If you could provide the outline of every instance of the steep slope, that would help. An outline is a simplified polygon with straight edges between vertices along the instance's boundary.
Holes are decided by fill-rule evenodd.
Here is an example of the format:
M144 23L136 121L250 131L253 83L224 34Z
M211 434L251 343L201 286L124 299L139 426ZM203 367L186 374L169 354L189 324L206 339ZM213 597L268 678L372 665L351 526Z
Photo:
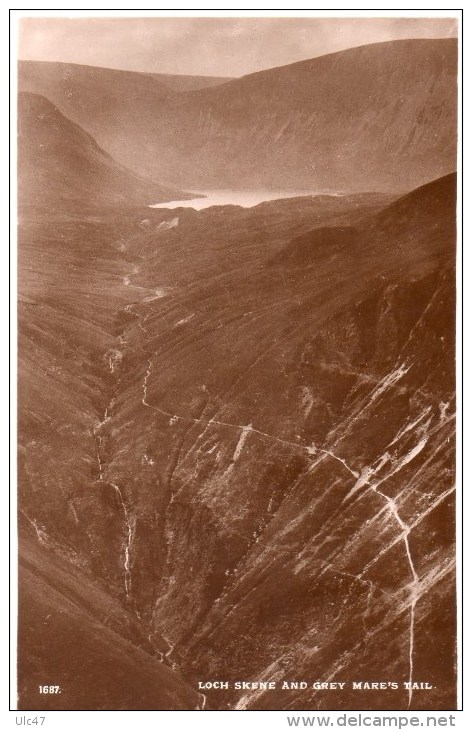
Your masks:
M128 158L132 157L133 142L128 133L133 128L137 129L140 124L150 127L155 110L168 97L173 95L172 90L148 74L144 74L75 64L44 62L20 61L18 67L19 90L37 93L45 97L55 104L64 115L81 126L95 138L109 153L111 150L103 141L116 135L117 145L128 152ZM125 156L115 158L123 163Z
M231 689L208 692L209 707L225 709L455 709L454 498L454 320L455 178L449 175L393 201L381 196L317 197L264 203L250 210L229 206L204 210L150 210L145 220L132 214L113 221L72 226L45 223L22 231L20 260L25 284L21 321L20 483L25 532L98 582L164 650L171 669L193 687L206 678L227 678ZM346 681L346 688L334 690L249 691L234 689L235 680ZM353 690L350 681L383 681L398 682L398 688ZM403 681L430 682L435 691L407 690Z
M101 210L114 206L146 205L157 200L166 201L181 193L164 187L131 172L115 161L99 147L91 136L65 117L44 97L25 92L19 94L18 117L19 134L18 145L19 209L32 208L53 211L63 210L69 214L79 211L83 213L90 209Z
M200 709L202 697L175 674L165 662L166 643L156 637L151 640L144 632L138 621L88 576L59 557L39 531L39 541L25 540L20 554L19 639L18 655L19 667L19 709L52 710L70 709L72 704L77 710L125 710L132 706L137 710ZM39 687L45 684L45 676L48 685L58 685L58 693L39 693Z
M74 75L64 80L57 69L35 64L20 68L20 87L44 94L94 136L100 144L118 160L138 171L156 176L157 169L164 179L190 188L263 187L347 191L384 190L405 191L456 169L457 43L452 39L420 39L373 44L246 76L219 86L185 93L135 98L133 90L113 102L112 113L97 114L100 96L82 84L76 85Z
M121 381L132 380L115 404L107 471L112 480L129 487L128 460L136 449L150 457L149 478L160 480L161 492L152 499L165 526L159 551L165 563L158 589L149 604L152 620L174 646L173 658L188 678L217 677L262 681L307 679L329 681L397 681L400 690L373 691L211 692L213 706L244 709L321 708L450 708L455 706L454 685L454 409L454 177L425 186L354 226L321 228L311 234L311 259L298 239L282 251L291 253L290 266L271 260L265 273L253 265L195 286L181 305L143 312L147 363L139 383L132 339L122 359ZM149 537L141 504L137 516L146 537L136 532L134 590L143 597L150 581L140 556ZM404 690L403 681L426 681L436 688L434 694ZM129 405L140 398L142 426L138 431ZM134 424L133 446L113 434L124 434L131 417ZM171 448L176 456L165 471L159 466ZM153 429L160 438L148 438Z

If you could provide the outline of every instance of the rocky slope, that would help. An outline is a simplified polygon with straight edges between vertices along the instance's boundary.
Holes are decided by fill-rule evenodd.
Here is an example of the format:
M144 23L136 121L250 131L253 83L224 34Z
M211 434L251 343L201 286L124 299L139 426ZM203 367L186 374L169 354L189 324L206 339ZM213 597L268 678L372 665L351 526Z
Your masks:
M253 74L216 87L176 94L155 79L101 69L30 63L20 66L20 88L42 94L57 105L60 110L94 136L100 145L118 160L138 172L190 189L265 187L285 189L406 191L456 169L457 43L452 39L418 39L372 44Z
M68 625L76 637L86 636L84 653L95 668L118 651L124 667L140 667L148 683L163 683L158 706L234 709L451 709L455 708L454 471L454 312L455 178L449 175L396 200L379 195L324 196L275 201L247 210L228 205L198 212L188 209L117 212L98 221L25 220L20 231L20 526L26 550L37 552L30 592L22 599L23 625L33 627L20 659L23 709L30 709L36 678L50 666L50 656L41 611L66 611L53 646L65 649ZM270 691L214 690L204 699L196 694L198 680L399 682L398 690L282 690ZM64 689L70 709L85 709L84 691L65 670ZM129 709L156 707L150 695L140 696L136 682L122 696ZM94 701L101 710L117 701L105 680ZM69 603L79 581L101 596L91 605L81 596ZM429 682L435 690L404 690L402 681ZM103 626L106 602L113 606L111 626ZM31 646L38 646L33 668L27 659ZM97 653L86 648L99 635ZM34 604L38 595L44 596L44 609ZM82 682L99 682L88 671ZM54 696L42 706L57 707Z

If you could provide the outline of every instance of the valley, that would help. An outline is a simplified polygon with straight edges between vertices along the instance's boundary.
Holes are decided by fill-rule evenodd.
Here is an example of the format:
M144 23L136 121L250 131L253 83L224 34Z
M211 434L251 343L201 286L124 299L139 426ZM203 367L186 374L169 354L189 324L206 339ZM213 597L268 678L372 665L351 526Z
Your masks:
M455 438L456 178L455 40L423 39L369 45L238 78L135 73L62 63L20 63L19 131L18 322L18 522L20 554L18 668L19 710L450 710L456 708ZM37 694L45 677L61 690L56 694ZM270 682L295 684L284 691L266 689Z
M145 652L186 681L190 695L202 676L249 677L259 681L290 677L293 669L313 677L321 664L335 680L349 679L362 653L362 677L376 677L380 670L369 651L369 642L395 641L388 671L406 681L419 675L438 685L424 640L432 623L455 620L440 607L455 588L450 540L445 542L444 519L453 532L454 372L450 358L453 306L454 180L448 177L395 201L376 195L275 200L249 209L227 206L206 209L149 210L94 222L24 227L19 260L25 263L20 312L20 445L22 526L39 553L51 551L84 575L149 636ZM329 708L340 704L347 692L325 694L208 692L209 708ZM396 707L422 707L426 693L395 694ZM453 671L453 647L444 644L440 672ZM348 702L366 702L357 691ZM380 691L368 702L384 702ZM452 701L445 689L444 707Z

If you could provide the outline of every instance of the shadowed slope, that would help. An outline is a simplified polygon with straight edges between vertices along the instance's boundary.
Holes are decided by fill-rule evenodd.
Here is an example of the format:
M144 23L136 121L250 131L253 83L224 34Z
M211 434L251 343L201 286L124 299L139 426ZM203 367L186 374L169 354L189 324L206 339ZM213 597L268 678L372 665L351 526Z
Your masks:
M164 658L165 642L156 637L151 642L135 617L129 613L98 584L58 556L40 531L41 542L38 546L31 538L22 540L23 546L20 556L19 637L18 657L19 663L19 709L50 710L140 710L198 709L203 699L167 666ZM60 687L59 693L40 693L38 687L46 682Z
M137 175L123 167L102 150L91 136L64 116L44 97L29 93L21 93L19 97L18 119L19 127L19 148L18 165L20 210L29 209L43 210L51 213L61 210L67 215L80 213L84 215L92 210L99 212L114 206L129 207L167 200L182 194Z

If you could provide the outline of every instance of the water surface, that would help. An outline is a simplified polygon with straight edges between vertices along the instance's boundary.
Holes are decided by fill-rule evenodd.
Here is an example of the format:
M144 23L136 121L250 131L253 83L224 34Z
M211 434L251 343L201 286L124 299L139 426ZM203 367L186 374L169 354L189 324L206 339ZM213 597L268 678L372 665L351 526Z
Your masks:
M190 191L207 197L201 198L196 198L185 200L176 200L163 203L154 204L148 207L156 208L173 209L180 207L192 208L199 210L213 206L232 205L236 205L247 208L252 207L266 201L323 194L327 194L336 195L336 193L326 193L320 191L300 190L293 190L277 191L264 189L250 190L218 189L220 190L210 190Z

